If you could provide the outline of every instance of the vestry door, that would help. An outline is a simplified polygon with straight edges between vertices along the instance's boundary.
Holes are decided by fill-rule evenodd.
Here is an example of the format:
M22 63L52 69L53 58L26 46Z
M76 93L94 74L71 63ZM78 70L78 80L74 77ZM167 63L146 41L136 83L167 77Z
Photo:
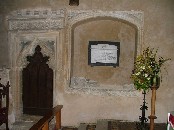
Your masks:
M22 73L23 91L23 112L24 114L37 115L43 115L47 113L49 109L51 109L53 106L53 70L49 68L48 64L46 64L49 58L50 57L45 56L44 58L42 52L41 54L41 49L39 45L35 48L35 52L33 56L27 56L27 61L29 61L29 63L26 68L24 68Z

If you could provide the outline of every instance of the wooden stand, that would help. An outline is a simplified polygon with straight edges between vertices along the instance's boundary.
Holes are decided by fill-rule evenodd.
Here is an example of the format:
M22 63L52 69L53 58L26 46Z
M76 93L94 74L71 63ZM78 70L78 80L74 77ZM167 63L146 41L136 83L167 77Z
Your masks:
M147 117L150 119L150 130L154 130L154 119L158 119L157 118L155 115L155 105L156 95L156 91L158 87L153 85L151 88L152 92L151 103L151 115Z

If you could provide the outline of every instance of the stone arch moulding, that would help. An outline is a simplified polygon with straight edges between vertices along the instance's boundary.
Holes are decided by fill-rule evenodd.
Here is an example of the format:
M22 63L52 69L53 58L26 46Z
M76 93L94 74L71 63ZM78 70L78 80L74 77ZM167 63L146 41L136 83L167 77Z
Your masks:
M130 24L135 27L137 31L136 38L136 49L135 47L136 54L140 54L142 48L143 40L143 33L144 17L144 13L140 11L111 11L91 10L70 10L68 11L67 12L67 16L66 21L67 29L66 42L68 46L68 53L67 68L65 86L65 91L68 93L86 94L103 95L124 96L128 96L133 97L140 96L140 93L135 90L133 84L126 84L123 86L121 86L124 89L121 89L98 89L94 87L90 87L75 88L71 87L71 62L72 62L71 59L72 50L71 50L73 43L72 30L74 26L78 23L82 22L86 20L98 18L111 18L119 21L123 21L128 24ZM119 86L118 88L120 88L120 86Z

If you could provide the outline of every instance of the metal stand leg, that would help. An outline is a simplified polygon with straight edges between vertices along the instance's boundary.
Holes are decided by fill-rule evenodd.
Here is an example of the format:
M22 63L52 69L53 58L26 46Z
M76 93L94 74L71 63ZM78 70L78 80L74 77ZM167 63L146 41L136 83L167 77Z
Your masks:
M143 102L143 106L142 104L140 109L142 112L142 116L139 116L139 119L141 123L137 123L136 126L137 126L137 130L148 130L147 125L148 124L146 124L148 120L145 116L145 111L149 109L148 108L146 105L147 104L145 100L147 100L145 98L146 92L144 91L141 93L144 95Z

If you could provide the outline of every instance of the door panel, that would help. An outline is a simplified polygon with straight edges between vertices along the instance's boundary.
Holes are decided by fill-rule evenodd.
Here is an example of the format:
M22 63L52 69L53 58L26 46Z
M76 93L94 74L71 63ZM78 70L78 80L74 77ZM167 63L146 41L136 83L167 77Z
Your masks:
M49 57L45 56L44 58L42 52L41 54L41 49L39 45L35 48L35 52L33 56L27 56L27 60L29 61L29 64L24 68L22 73L23 87L23 112L24 114L37 115L45 115L53 106L53 70L45 63L48 61Z

